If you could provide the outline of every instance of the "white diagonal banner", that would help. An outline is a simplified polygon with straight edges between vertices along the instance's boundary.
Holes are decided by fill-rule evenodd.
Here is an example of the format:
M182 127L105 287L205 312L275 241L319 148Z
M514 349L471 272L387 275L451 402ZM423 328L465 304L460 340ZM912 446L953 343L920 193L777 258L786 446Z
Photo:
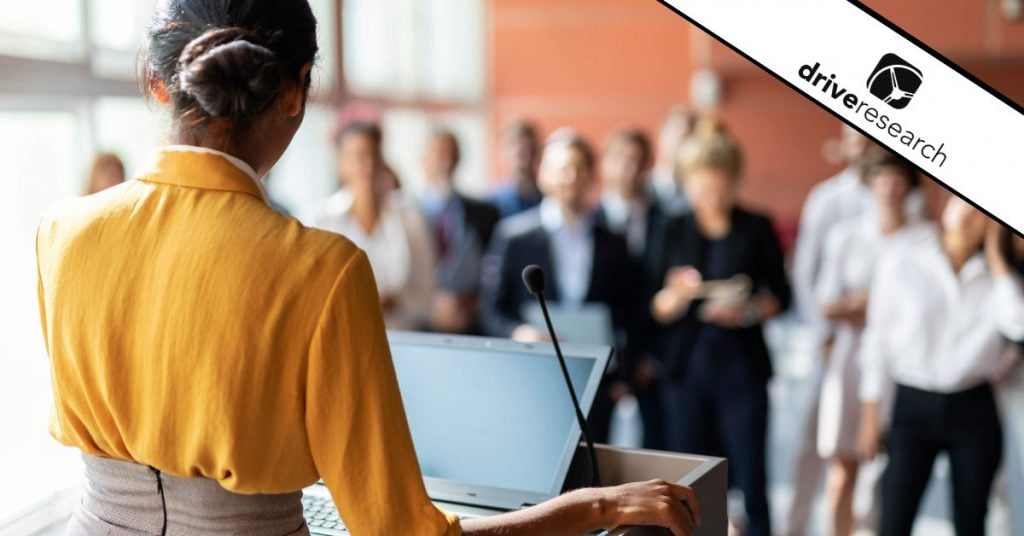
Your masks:
M903 156L954 191L1020 233L1024 230L1024 152L1024 117L1021 107L969 77L964 71L859 4L848 0L660 0L661 2L881 144Z

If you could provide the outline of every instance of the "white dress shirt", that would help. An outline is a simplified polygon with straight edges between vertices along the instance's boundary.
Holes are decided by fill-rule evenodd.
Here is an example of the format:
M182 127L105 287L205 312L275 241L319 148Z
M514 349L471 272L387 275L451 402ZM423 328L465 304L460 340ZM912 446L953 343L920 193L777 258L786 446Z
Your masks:
M314 226L343 235L366 253L372 267L380 295L397 300L394 309L384 314L387 326L393 329L416 329L425 316L433 288L433 275L434 257L432 241L426 224L417 207L396 191L384 205L377 226L368 234L352 214L353 195L343 188L331 196L313 219Z
M812 188L803 207L793 258L793 288L797 308L803 318L822 335L832 329L821 315L817 298L817 287L828 234L836 224L874 211L874 201L868 187L862 182L860 169L850 166ZM921 219L924 211L924 200L919 191L914 191L907 197L907 215L913 219Z
M824 332L827 328L827 324L821 314L816 297L816 288L823 260L826 238L833 227L838 223L864 214L869 211L873 203L870 192L861 182L858 168L848 167L836 175L812 187L803 207L793 258L793 288L797 307L802 317L817 330Z
M878 215L872 212L836 224L827 236L817 289L818 308L834 303L848 294L868 294L879 260L887 250L904 244L929 238L934 232L934 223L914 221L891 233L881 232ZM863 328L851 322L836 322L833 331L833 342L825 366L820 397L817 441L819 454L825 459L838 455L845 457L856 455L861 400L859 394L861 372L858 358ZM889 390L887 386L880 402L887 404Z
M860 394L863 401L878 401L889 381L923 390L942 393L952 393L975 387L994 378L1006 366L1005 337L1018 340L1024 336L1024 296L1016 276L993 278L981 253L976 254L956 274L944 252L936 230L927 239L891 249L879 263L869 298L867 321L860 356L862 371Z
M612 230L625 238L631 256L635 258L643 256L646 246L648 213L651 201L645 197L629 201L622 198L618 193L608 191L602 198L602 206L608 226Z
M580 305L585 302L589 289L593 263L593 216L582 218L571 224L565 222L559 205L553 200L545 198L540 205L540 215L541 223L551 240L551 252L559 293L559 303L570 305Z

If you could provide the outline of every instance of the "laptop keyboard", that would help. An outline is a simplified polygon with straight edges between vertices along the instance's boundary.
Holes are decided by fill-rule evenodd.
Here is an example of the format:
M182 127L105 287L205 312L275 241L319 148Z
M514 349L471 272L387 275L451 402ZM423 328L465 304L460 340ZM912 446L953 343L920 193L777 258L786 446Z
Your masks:
M313 534L329 536L335 536L349 533L338 513L336 507L330 497L311 495L302 496L303 513L307 524ZM458 514L459 519L469 519L477 516Z
M304 517L309 528L315 529L315 533L327 535L346 534L348 531L340 517L332 500L328 497L304 495L302 499Z

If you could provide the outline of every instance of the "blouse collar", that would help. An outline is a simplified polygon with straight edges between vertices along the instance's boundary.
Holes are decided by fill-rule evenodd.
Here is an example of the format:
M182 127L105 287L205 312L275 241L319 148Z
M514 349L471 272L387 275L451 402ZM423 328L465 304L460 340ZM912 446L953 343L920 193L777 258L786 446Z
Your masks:
M159 148L155 153L139 178L145 181L204 189L230 191L250 194L269 204L269 198L265 188L254 169L239 158L221 151L203 147L183 145L172 145Z

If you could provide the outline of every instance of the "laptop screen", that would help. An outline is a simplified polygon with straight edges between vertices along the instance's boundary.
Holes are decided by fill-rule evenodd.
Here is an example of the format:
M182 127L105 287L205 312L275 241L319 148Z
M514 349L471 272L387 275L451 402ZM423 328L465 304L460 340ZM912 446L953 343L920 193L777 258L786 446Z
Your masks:
M573 407L558 363L549 345L527 345L481 338L391 334L391 349L406 412L422 472L430 485L432 479L505 490L516 490L546 496L556 495L561 489L569 462L580 440ZM609 352L606 347L598 351L604 358L573 353L574 346L563 348L570 375L585 413L589 410Z

